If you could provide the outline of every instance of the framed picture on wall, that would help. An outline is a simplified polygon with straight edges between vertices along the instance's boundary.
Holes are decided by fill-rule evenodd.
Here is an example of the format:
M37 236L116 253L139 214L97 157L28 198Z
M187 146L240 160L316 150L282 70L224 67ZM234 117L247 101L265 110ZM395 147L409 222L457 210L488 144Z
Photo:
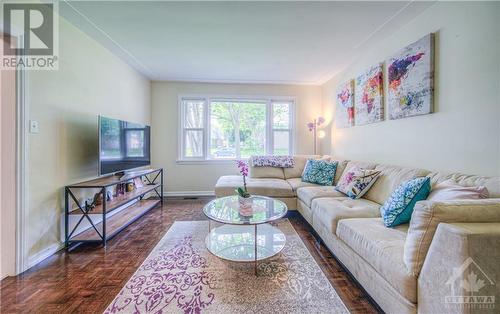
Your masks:
M354 126L354 81L351 79L341 84L338 88L336 94L336 101L335 122L337 128L344 128Z
M355 85L354 104L355 102L355 125L363 125L383 121L384 117L383 96L383 68L381 63L370 68L356 78Z
M388 84L388 107L390 119L397 119L414 116L433 113L434 69L434 36L432 33L405 47L387 60Z

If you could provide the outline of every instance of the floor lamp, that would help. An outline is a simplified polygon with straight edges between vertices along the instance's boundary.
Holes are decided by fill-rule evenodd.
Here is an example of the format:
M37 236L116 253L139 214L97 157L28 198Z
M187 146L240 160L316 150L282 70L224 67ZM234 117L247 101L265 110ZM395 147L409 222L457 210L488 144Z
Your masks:
M319 126L323 124L325 121L325 119L324 118L320 116L312 121L312 122L307 123L307 126L310 132L313 132L313 139L314 155L318 154L317 153L317 141L318 133L317 135L318 130L317 130ZM324 136L325 135L321 136L324 137Z

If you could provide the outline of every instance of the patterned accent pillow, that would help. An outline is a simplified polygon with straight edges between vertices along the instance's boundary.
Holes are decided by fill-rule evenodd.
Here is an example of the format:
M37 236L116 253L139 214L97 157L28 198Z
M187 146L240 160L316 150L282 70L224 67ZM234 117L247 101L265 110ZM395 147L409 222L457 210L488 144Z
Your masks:
M335 189L340 192L345 194L352 199L356 199L361 197L368 191L379 176L382 171L364 169L354 166L344 172L341 177Z
M295 163L294 158L291 156L251 156L252 165L255 167L273 167L286 168L290 168L294 167Z
M428 177L420 177L418 178L412 179L401 184L390 196L380 209L380 212L384 222L387 227L392 227L409 222L416 202L427 199L431 189L430 178Z
M324 160L320 160L308 159L302 175L302 181L304 182L315 183L321 185L333 185L335 174L337 168L338 162L332 162Z

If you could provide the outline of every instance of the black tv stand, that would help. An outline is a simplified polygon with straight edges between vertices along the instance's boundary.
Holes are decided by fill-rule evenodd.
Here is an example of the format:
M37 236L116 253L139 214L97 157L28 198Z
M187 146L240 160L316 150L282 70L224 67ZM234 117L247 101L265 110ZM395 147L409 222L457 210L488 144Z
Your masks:
M126 174L126 172L125 171L122 171L114 173L114 176L121 177L125 176Z
M118 178L116 174L70 185L65 187L65 247L69 250L83 243L100 243L105 247L108 240L153 208L163 203L163 187L164 181L162 167L137 171ZM107 188L120 184L126 183L139 177L144 184L131 191L121 195L117 195L111 200L107 200ZM102 202L96 205L96 200L91 204L76 197L81 195L81 191L87 189L82 195L88 195L96 190L100 191ZM88 229L76 231L83 220L90 223ZM78 222L70 228L69 223L70 217L76 217ZM144 198L149 193L154 193L156 197L150 198ZM98 222L97 217L103 218Z

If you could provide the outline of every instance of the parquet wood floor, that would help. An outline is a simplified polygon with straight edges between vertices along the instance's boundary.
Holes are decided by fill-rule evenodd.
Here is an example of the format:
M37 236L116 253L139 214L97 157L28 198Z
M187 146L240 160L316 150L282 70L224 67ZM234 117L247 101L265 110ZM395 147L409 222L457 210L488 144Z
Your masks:
M62 250L20 275L3 279L0 287L0 313L101 313L112 300L173 223L177 220L202 220L206 219L201 210L209 198L198 199L167 199L162 207L158 206L110 240L105 250L99 246L81 246L69 253ZM314 258L326 275L341 298L352 313L376 313L380 311L363 290L349 277L325 246L314 237L308 224L300 215L291 215L289 219Z

